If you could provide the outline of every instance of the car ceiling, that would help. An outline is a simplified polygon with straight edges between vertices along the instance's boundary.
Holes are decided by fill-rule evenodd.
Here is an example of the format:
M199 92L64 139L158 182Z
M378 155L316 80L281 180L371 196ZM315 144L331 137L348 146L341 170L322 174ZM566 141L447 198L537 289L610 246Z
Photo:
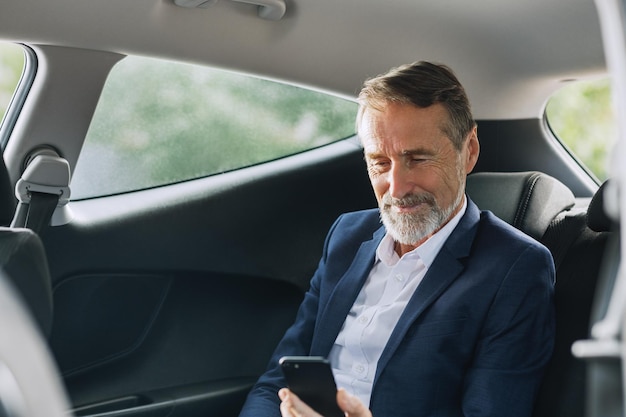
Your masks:
M418 60L428 60L446 63L454 69L467 88L477 119L516 119L540 117L547 96L565 81L604 73L605 69L600 30L594 3L589 0L482 0L478 1L454 0L421 1L411 0L286 0L286 14L279 22L259 19L255 5L220 0L206 9L178 7L170 0L21 0L3 2L0 17L0 38L36 44L54 45L162 57L253 73L354 97L364 79L378 74L393 66Z

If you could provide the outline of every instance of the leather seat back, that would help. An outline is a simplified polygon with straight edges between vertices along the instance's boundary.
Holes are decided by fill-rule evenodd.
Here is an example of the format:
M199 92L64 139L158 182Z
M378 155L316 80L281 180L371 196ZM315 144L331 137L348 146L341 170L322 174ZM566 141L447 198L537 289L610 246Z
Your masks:
M566 186L548 175L536 172L515 173L479 173L468 176L467 193L482 210L490 210L499 217L543 243L551 252L555 261L556 272L555 295L556 323L555 348L536 401L533 417L584 417L586 408L585 400L587 391L586 374L586 364L572 355L571 346L575 341L588 338L592 316L592 306L598 303L597 289L603 260L613 233L609 230L614 228L603 209L603 198L604 184L594 195L587 211L572 208L575 202L574 196Z
M52 324L52 298L51 279L46 255L40 238L32 230L24 228L16 228L0 227L0 266L21 295L25 304L29 309L45 337L49 336Z
M477 173L469 175L467 179L466 190L471 199L483 210L490 210L498 217L538 240L542 238L552 221L558 214L571 208L575 203L575 197L569 188L554 178L546 174L534 171L509 173L499 172Z
M589 339L591 325L605 314L613 283L606 280L617 275L616 267L617 261L604 265L607 255L618 253L618 238L615 225L608 217L604 209L604 200L605 182L594 195L586 212L575 212L559 217L551 226L543 241L553 252L557 269L557 276L555 289L556 321L557 330L555 347L552 359L546 372L535 408L534 417L552 417L556 416L583 417L587 415L588 406L587 401L591 392L588 383L590 375L589 365L584 361L573 356L572 347L575 341Z

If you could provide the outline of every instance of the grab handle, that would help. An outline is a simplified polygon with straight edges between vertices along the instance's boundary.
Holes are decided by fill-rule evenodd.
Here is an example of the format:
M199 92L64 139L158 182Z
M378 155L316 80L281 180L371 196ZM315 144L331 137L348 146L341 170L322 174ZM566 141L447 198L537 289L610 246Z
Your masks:
M236 2L250 4L258 6L258 15L262 18L268 20L277 21L281 19L284 15L286 11L286 5L284 0L230 0Z
M229 0L235 2L249 4L258 6L258 17L268 20L277 21L283 17L286 11L286 5L284 0ZM217 2L219 0L174 0L174 3L178 6L188 8L207 8Z

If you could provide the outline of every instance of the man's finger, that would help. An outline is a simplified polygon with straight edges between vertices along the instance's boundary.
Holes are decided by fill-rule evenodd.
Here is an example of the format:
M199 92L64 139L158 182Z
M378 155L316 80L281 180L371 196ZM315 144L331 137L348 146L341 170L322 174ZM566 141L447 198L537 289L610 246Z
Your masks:
M305 403L298 398L295 394L286 388L280 389L278 394L281 401L280 409L283 417L322 417Z
M351 395L347 393L344 389L340 388L337 393L337 401L340 408L345 412L347 417L372 417L371 412L367 408L358 398Z

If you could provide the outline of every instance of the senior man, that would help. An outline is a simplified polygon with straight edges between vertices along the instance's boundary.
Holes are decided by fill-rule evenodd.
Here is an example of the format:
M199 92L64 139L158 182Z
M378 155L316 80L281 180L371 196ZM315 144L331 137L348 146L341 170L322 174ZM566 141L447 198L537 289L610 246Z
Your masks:
M379 208L344 214L337 219L326 238L322 257L295 320L274 352L268 368L249 395L240 417L302 417L319 415L288 390L277 360L284 355L324 356L330 360L338 387L338 405L351 417L437 416L442 417L529 417L554 341L553 287L555 275L552 257L544 246L487 212L482 212L465 194L466 175L473 170L479 155L477 130L464 89L449 67L426 62L418 62L393 69L366 82L360 94L357 128L363 147L368 172Z

